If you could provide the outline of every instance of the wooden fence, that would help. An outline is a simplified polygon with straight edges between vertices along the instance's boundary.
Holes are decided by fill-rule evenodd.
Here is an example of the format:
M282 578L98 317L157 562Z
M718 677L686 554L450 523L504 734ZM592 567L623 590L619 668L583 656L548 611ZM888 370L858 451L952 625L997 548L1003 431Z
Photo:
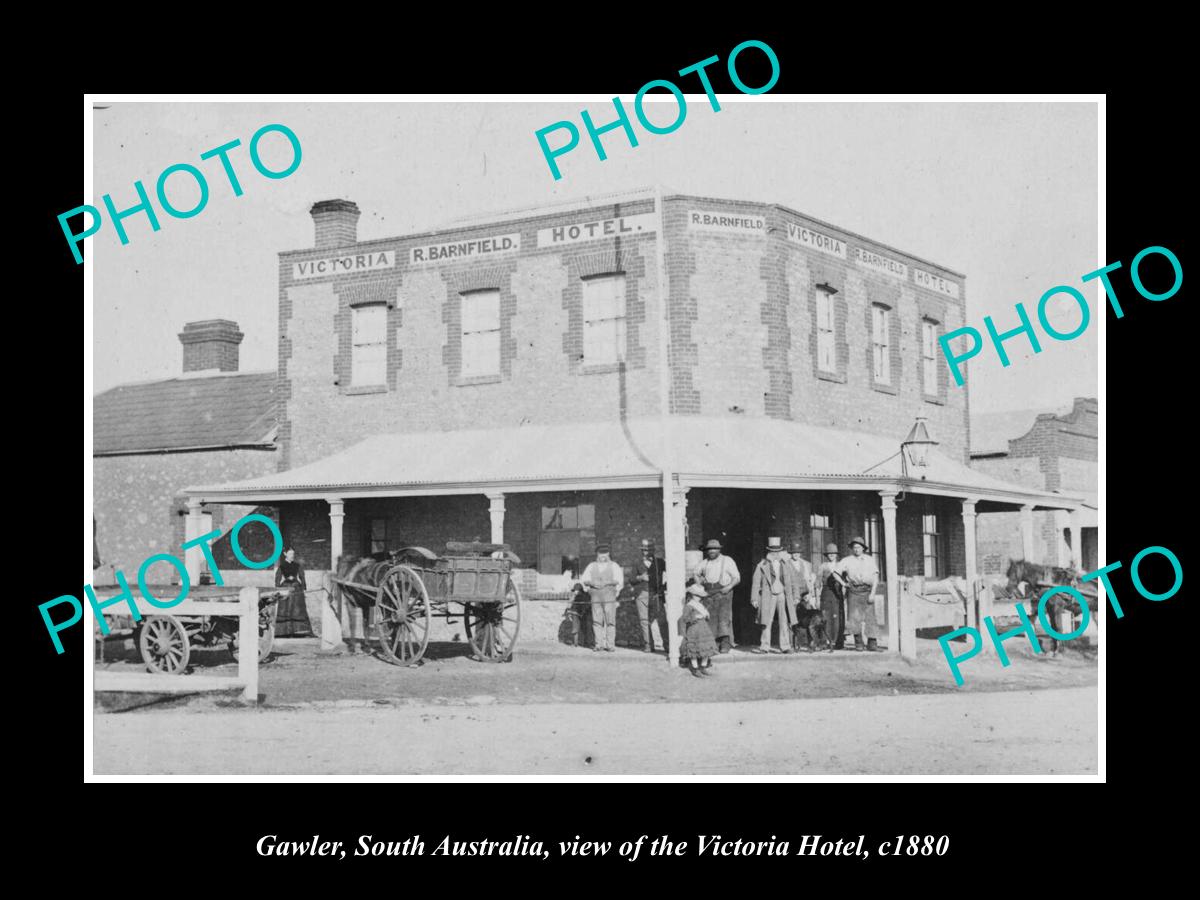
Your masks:
M239 616L239 645L242 649L239 655L237 676L186 675L94 671L94 692L138 692L180 694L241 688L242 700L256 704L258 697L259 598L261 590L256 587L242 587L236 596L188 598L166 610L149 605L140 596L134 598L142 618L159 615L182 616Z

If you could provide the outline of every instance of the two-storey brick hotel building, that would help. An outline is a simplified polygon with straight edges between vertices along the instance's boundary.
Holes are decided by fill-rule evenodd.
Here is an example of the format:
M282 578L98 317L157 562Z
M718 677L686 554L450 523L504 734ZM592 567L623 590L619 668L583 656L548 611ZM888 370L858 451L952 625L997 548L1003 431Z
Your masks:
M360 242L357 205L338 199L314 204L315 246L279 254L278 473L245 481L187 489L196 518L207 503L263 504L278 508L281 532L313 569L330 567L337 556L417 544L439 551L448 540L504 540L521 559L526 592L593 558L597 541L611 541L614 559L630 565L644 537L664 548L670 572L681 573L685 552L716 536L739 564L746 580L769 535L801 542L815 562L828 542L864 534L881 572L879 610L892 651L898 648L898 575L975 576L975 515L993 511L1076 508L1077 500L1001 482L968 468L968 389L951 386L936 338L964 321L965 282L958 273L778 205L642 192L473 220L436 232ZM901 446L921 416L937 446ZM743 617L736 626L739 641L757 640L755 627ZM928 451L923 467L907 456Z

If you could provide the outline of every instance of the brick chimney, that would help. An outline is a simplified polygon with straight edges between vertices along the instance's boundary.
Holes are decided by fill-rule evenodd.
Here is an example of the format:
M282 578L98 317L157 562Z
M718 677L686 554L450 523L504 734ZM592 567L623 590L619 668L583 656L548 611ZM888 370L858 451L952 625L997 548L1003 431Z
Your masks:
M310 213L315 223L315 249L343 247L357 242L357 222L360 216L360 210L354 202L347 200L336 199L316 202L311 208Z
M237 371L239 366L239 345L245 336L233 320L213 319L187 323L178 336L183 346L183 369L184 373L217 369L223 372Z

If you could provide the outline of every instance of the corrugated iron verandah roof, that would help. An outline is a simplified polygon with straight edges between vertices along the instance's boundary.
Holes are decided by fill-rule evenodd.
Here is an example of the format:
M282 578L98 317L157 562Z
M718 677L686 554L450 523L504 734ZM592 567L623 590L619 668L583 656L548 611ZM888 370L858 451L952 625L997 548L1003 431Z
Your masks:
M548 490L649 488L661 486L662 421L652 419L375 435L320 460L289 470L240 482L189 486L185 493L209 502L269 502L292 499L479 493L489 490L520 492ZM768 418L673 416L670 420L675 457L672 468L685 486L897 490L964 497L1051 509L1076 509L1083 499L1032 490L984 475L934 450L920 475L904 477L899 456L901 436L889 437Z

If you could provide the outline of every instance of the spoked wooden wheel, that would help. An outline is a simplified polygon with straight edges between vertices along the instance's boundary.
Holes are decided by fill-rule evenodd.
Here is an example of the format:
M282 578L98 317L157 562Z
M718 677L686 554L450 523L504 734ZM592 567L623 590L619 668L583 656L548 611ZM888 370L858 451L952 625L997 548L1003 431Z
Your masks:
M141 625L139 639L139 649L143 661L150 672L175 675L183 673L187 668L190 656L190 642L184 625L174 616L150 616Z
M464 624L467 636L475 657L485 662L502 662L511 658L519 631L521 607L521 599L519 589L510 575L507 580L505 597L502 602L464 604Z
M398 565L389 570L380 583L376 608L378 616L377 629L381 650L387 659L394 664L408 666L418 663L424 655L429 639L431 614L429 598L423 581L415 571L406 565Z
M273 602L260 607L258 629L258 660L260 664L266 662L273 648L273 643L275 635L275 626L278 604ZM239 661L239 632L235 631L229 642L229 649L234 661ZM235 623L236 629L240 623Z

